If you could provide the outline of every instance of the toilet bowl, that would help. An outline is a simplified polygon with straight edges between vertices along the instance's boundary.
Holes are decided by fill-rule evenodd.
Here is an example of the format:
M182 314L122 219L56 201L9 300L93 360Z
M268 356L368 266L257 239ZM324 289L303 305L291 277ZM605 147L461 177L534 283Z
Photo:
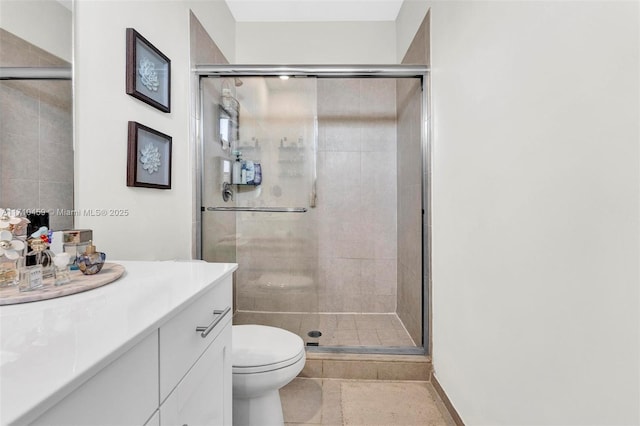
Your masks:
M232 329L232 358L233 420L234 426L282 426L284 422L279 392L280 389L294 379L304 366L306 358L303 340L295 334L279 328L259 325L234 325Z

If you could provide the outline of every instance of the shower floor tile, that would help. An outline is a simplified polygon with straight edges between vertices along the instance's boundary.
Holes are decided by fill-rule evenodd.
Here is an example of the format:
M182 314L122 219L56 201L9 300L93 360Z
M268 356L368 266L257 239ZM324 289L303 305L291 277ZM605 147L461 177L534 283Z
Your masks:
M283 328L299 335L306 342L316 342L321 346L416 346L396 314L380 314L302 313L280 313L239 311L234 315L233 324L260 324ZM319 330L323 335L318 338L312 338L308 336L309 331Z

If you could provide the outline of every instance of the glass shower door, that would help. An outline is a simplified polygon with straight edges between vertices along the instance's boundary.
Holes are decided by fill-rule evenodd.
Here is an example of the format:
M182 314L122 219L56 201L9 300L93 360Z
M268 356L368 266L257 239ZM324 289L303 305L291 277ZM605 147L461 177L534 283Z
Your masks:
M286 81L276 77L244 77L240 79L203 78L203 86L220 85L220 90L207 91L219 98L218 106L209 108L215 119L203 122L204 127L210 127L204 140L203 225L203 259L218 262L225 247L233 246L236 262L240 265L235 277L235 323L253 323L276 326L292 331L312 344L318 340L307 333L318 328L317 258L318 254L314 204L315 192L317 91L315 78L292 78ZM246 176L234 176L234 170L243 169L261 170L261 183L255 186ZM225 115L235 119L239 131L228 131ZM233 192L233 199L224 201L222 193L225 188Z
M235 324L250 323L277 326L299 334L309 345L319 345L319 351L334 352L422 353L426 293L423 278L423 138L425 97L419 77L388 78L294 77L284 80L274 77L206 77L202 79L203 174L202 187L202 255L206 261L238 262L239 268L234 279ZM262 171L260 185L235 170L244 164Z

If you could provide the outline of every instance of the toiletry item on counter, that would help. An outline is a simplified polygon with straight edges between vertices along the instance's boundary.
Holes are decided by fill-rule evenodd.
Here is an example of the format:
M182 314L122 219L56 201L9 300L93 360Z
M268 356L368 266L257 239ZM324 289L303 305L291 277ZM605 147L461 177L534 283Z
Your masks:
M233 154L236 155L236 159L233 165L232 174L232 183L234 184L238 184L242 183L241 178L242 169L241 152L237 151L234 151Z
M43 279L42 264L35 264L37 265L27 266L21 267L19 271L19 278L18 287L20 292L30 291L38 289L43 287Z
M56 255L53 259L54 264L55 268L54 275L54 285L57 286L63 285L71 282L71 279L69 267L70 255L67 253L61 253Z
M30 249L25 257L25 266L42 265L42 277L46 279L54 276L54 270L53 259L54 255L49 248L51 240L51 234L46 227L43 226L31 234L27 242Z
M85 252L76 259L77 264L82 273L86 275L90 275L97 274L102 268L104 264L106 258L106 254L101 252L97 252L95 247L91 242L87 248Z
M63 231L63 243L74 243L76 244L91 241L93 237L92 234L92 230L88 229L84 229L80 230L69 230Z
M64 243L63 248L64 252L70 255L69 265L72 270L78 270L78 265L77 267L76 261L77 257L83 254L86 250L90 242L82 242L80 243Z
M84 229L82 230L69 230L63 231L63 251L71 256L70 257L69 262L71 270L78 270L78 267L76 263L76 258L84 253L92 240L93 239L92 230L88 229Z

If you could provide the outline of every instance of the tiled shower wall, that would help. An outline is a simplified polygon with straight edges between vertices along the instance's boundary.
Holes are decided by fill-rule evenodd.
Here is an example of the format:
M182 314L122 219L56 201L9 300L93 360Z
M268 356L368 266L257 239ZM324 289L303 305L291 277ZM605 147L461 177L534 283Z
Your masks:
M72 86L70 81L51 80L47 81L41 80L21 81L0 81L0 207L54 210L50 217L50 227L55 230L73 228L73 216L69 214L56 214L56 210L73 210L73 170ZM70 66L70 64L0 28L0 65L14 67L50 67Z
M319 160L317 221L319 241L319 279L318 288L320 312L395 312L397 279L396 259L397 255L396 202L397 198L396 157L397 146L396 129L396 84L394 79L318 79L318 106Z
M323 312L390 313L396 311L397 253L396 209L397 195L396 162L396 88L394 79L317 79L318 155L317 206L302 215L273 215L246 213L239 216L239 239L250 243L238 247L240 267L250 270L250 276L244 286L239 272L238 307L242 310L288 312ZM273 191L267 181L271 166L262 158L264 179L262 191ZM261 220L262 233L250 232L250 220ZM250 288L250 281L262 283L261 288ZM260 239L266 234L277 235L278 239ZM307 207L307 189L302 200ZM278 268L285 273L274 274L274 268Z
M422 93L419 83L413 79L398 80L397 89L398 121L398 138L399 142L398 157L398 295L397 313L411 336L416 343L422 342L423 302L422 287L423 264L422 257L422 219L420 213L422 209L422 173L426 173L422 168L421 131L424 124L421 112ZM429 15L427 15L417 32L403 60L403 64L429 65Z

